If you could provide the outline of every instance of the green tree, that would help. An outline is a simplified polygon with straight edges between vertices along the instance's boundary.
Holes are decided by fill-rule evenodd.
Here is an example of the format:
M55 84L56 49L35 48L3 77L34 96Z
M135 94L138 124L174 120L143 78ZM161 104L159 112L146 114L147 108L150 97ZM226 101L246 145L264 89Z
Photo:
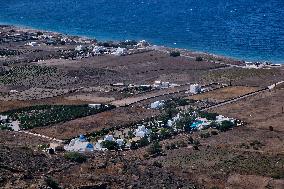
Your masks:
M80 163L84 163L87 159L87 157L83 154L76 152L68 152L64 154L64 157L69 160L75 162Z
M180 56L180 52L178 51L172 51L171 53L170 51L170 56L175 57L176 57Z
M162 152L162 146L158 143L160 142L155 141L157 142L155 142L149 147L148 151L150 155L160 155Z

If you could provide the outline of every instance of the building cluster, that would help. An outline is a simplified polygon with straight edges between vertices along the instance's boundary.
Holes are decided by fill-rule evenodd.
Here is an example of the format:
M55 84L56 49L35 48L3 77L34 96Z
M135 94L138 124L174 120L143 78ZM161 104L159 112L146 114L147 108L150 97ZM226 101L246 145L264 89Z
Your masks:
M86 152L99 151L104 151L109 149L109 145L115 146L119 149L123 150L127 150L131 148L133 144L140 144L141 146L142 141L147 144L151 143L151 141L158 139L165 139L165 137L172 136L179 133L190 131L194 132L195 131L205 130L209 128L213 128L216 129L220 126L225 122L229 122L233 126L239 126L240 124L237 120L220 115L217 115L213 118L209 118L198 112L192 111L188 112L180 112L174 116L168 119L166 122L158 119L156 119L138 124L134 125L131 127L120 129L111 133L102 136L94 142L88 142L86 138L82 135L78 138L72 139L69 144L64 147L65 150L70 151ZM180 123L185 124L181 127Z
M137 42L139 43L127 40L126 41L118 43L108 42L110 43L104 42L106 43L96 43L89 45L85 44L87 45L82 44L75 47L75 51L77 55L77 57L84 58L95 56L108 55L123 56L138 53L147 51L149 46L150 46L149 43L144 40Z

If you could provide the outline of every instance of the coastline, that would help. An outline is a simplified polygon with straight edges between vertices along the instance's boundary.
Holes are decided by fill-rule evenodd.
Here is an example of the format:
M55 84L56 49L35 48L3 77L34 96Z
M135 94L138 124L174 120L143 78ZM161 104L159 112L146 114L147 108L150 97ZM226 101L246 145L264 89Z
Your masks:
M189 54L193 56L203 56L211 58L223 60L236 62L243 63L262 63L279 64L284 65L284 60L278 61L253 60L249 60L241 58L234 57L227 55L216 53L207 52L205 51L195 50L188 48L176 47L169 45L165 45L152 43L152 41L151 41L146 40L153 46L155 46L163 51L165 50L172 51L179 51L185 53L183 56L187 56L186 54ZM105 42L109 41L116 42L120 42L124 40L105 39L102 40L93 36L81 35L65 32L56 31L42 28L37 28L29 26L22 25L20 24L10 23L0 22L0 26L7 26L12 27L19 30L26 31L39 31L54 34L59 34L67 36L75 37L79 38L84 39L96 40L100 42ZM132 39L126 39L129 40L134 40Z

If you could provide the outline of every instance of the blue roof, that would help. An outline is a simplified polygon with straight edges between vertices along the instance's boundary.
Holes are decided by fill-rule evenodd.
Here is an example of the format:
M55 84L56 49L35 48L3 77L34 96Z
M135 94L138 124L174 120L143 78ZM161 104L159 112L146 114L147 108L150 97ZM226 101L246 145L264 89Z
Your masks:
M80 135L79 137L80 141L83 141L81 142L86 141L86 137L84 135Z
M89 143L86 147L87 148L94 148L93 144Z

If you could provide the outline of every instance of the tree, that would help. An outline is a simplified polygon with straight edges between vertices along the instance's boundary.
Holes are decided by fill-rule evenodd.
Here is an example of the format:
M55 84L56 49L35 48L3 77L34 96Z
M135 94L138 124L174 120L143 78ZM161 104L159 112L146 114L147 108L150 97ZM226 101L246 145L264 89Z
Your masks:
M234 125L235 124L230 121L225 120L225 121L222 122L221 125L220 124L218 128L221 132L225 132L231 129Z
M170 51L170 56L175 57L176 57L180 56L180 52L178 51L172 51L171 53Z
M120 147L119 146L115 141L103 141L102 143L102 147L105 148L107 148L109 150L116 150Z
M202 57L198 56L196 57L196 61L202 61L204 59Z
M220 114L215 113L203 112L199 112L200 117L205 118L209 120L216 120L216 117Z
M81 163L85 162L87 159L87 157L83 154L81 154L77 152L68 152L64 154L64 157L69 160L74 162Z
M143 147L149 145L150 142L149 141L147 137L144 137L140 139L138 143L138 147Z
M160 155L162 152L162 146L158 143L160 142L155 141L157 142L155 142L149 147L148 151L150 155Z
M53 178L49 177L45 179L46 185L52 189L60 189L59 185Z

